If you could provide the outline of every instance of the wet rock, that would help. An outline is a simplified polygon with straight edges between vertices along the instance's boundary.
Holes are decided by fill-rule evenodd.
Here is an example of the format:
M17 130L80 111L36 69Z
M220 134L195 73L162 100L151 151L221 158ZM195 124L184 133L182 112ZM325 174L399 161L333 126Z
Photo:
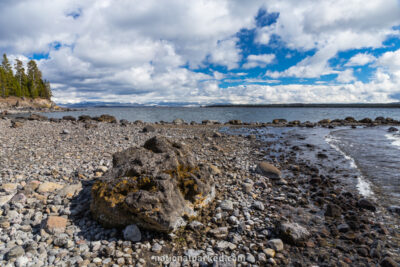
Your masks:
M290 244L295 245L303 245L303 243L307 240L310 235L310 233L305 227L300 225L297 223L286 222L288 223L280 223L278 226L278 232L280 236L282 239Z
M388 132L395 132L399 131L398 128L394 127L390 127L388 130Z
M371 201L365 198L360 199L357 203L358 207L372 211L376 211L376 207L374 203Z
M138 242L140 241L142 237L141 236L141 232L139 228L134 224L131 224L126 227L123 232L124 239L127 240L134 242Z
M106 114L103 114L99 117L95 119L100 122L115 123L117 122L117 120L114 116Z
M90 116L86 115L82 115L78 117L78 121L83 122L88 122L92 120L92 118Z
M400 215L400 206L390 206L389 208L388 206L388 211L393 212L391 213L396 213Z
M330 203L326 206L325 216L332 217L341 217L342 213L342 209L337 205Z
M64 232L67 224L67 219L63 217L57 216L49 216L45 222L44 227L44 228L47 232L51 234L62 233Z
M353 123L358 121L355 120L355 118L351 117L346 117L344 120L347 122Z
M113 155L113 168L106 173L103 178L93 185L91 209L94 218L107 227L120 227L135 224L142 228L164 232L170 232L185 224L183 215L195 216L196 210L207 205L215 197L215 190L212 177L207 164L196 164L193 154L184 146L161 137L154 137L145 142L144 146L139 148L131 148Z
M281 177L281 171L273 165L267 162L260 162L257 167L257 172L271 179L276 180L280 179Z
M384 258L380 263L381 267L398 267L399 265L399 264L395 262L392 258L388 257Z
M372 119L369 118L365 118L359 121L361 123L372 123L373 122Z
M275 124L280 124L287 123L287 120L285 119L273 119L272 123Z
M63 115L62 120L69 121L76 121L76 118L72 116L64 116Z
M242 125L243 124L241 120L231 120L227 123L229 124L234 125Z

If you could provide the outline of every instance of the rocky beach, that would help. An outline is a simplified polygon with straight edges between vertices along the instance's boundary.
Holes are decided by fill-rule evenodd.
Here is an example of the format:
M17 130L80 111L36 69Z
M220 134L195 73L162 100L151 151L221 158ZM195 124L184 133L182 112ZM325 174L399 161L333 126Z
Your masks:
M325 120L315 123L277 119L270 123L248 124L235 119L225 124L206 120L201 123L187 123L178 119L170 123L152 123L120 121L109 115L94 118L86 116L49 119L39 114L18 118L2 114L0 124L0 266L400 266L400 207L387 205L379 199L361 195L351 181L355 180L355 172L343 164L343 155L306 139L308 129L344 127L350 129L360 127L388 127L395 132L399 122L389 118L364 119L359 121L349 117L342 120ZM302 134L283 134L275 129L304 129Z

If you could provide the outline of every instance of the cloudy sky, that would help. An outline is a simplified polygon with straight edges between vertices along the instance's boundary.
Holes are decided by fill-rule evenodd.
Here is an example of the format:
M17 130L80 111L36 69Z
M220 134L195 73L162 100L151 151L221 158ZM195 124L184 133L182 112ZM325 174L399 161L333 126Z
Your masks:
M309 103L344 102L395 102L400 100L400 0L248 0L91 0L1 0L0 7L0 51L8 54L11 59L20 58L26 60L33 58L37 60L45 78L51 81L55 100L59 103L73 103L85 101L102 101L142 103L282 103L305 102Z

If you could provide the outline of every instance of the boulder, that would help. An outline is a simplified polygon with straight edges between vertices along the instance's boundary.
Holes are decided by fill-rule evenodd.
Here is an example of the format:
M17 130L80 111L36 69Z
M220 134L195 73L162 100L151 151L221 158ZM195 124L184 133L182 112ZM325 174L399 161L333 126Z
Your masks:
M287 223L280 223L278 226L278 232L281 238L285 241L290 244L300 246L298 245L303 245L305 241L309 238L310 234L310 233L306 228L302 226L297 223L285 222Z
M100 122L116 123L117 121L117 120L114 116L106 114L102 114L100 117L92 118Z
M49 120L48 119L47 117L42 115L36 114L32 114L26 119L30 120L45 121Z
M353 122L351 123L358 122L354 119L356 118L350 117L346 117L344 120L347 122Z
M388 130L388 132L395 132L399 131L398 128L394 127L390 127Z
M146 126L142 129L143 134L144 133L151 132L155 132L155 128L153 126L149 125L148 125Z
M123 227L133 224L145 229L163 232L171 232L184 225L184 216L195 216L198 210L212 201L215 195L215 189L212 176L209 170L209 164L196 164L194 156L187 147L163 137L153 137L145 142L144 147L133 147L113 155L113 168L107 171L101 179L95 182L92 188L92 196L91 209L93 217L105 227Z
M285 119L273 119L272 123L275 124L282 124L287 123L287 120Z
M88 122L92 120L92 118L90 116L86 115L82 115L78 117L78 121L83 122Z
M240 120L231 120L227 123L229 124L234 125L242 125L242 121Z
M15 120L11 120L11 128L19 128L23 126L23 122L21 121Z
M62 119L68 121L76 121L76 118L72 116L63 116Z
M376 211L376 207L374 203L371 201L365 198L363 198L359 200L357 204L359 208L364 209L366 209L372 211Z
M181 125L185 123L186 122L182 119L179 118L175 119L173 121L174 126L175 125Z
M273 165L267 162L260 162L257 167L256 171L260 174L265 176L271 179L275 180L279 180L281 177L281 171Z
M359 121L361 123L372 123L373 122L372 119L369 118L365 118Z

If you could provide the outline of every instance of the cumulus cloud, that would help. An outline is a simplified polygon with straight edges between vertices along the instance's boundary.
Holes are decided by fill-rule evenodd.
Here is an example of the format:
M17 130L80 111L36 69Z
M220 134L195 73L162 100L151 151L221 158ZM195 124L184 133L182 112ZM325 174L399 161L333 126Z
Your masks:
M275 55L273 54L262 54L260 55L249 55L247 58L247 63L245 63L242 67L245 69L253 68L258 67L264 68L265 67L273 62L275 58Z
M252 1L226 0L202 0L194 1L172 0L166 1L90 0L84 1L72 0L0 1L0 24L7 27L0 27L0 50L6 52L11 59L19 57L26 61L29 57L40 55L39 65L46 79L51 81L54 92L54 100L61 103L91 100L145 103L161 101L166 102L191 102L202 103L225 102L242 103L335 101L339 102L392 101L391 96L399 87L399 50L374 57L367 54L354 55L344 66L359 66L373 63L377 71L370 83L356 82L351 70L340 71L330 66L329 61L341 51L352 49L383 47L382 43L390 36L395 36L400 33L392 27L400 24L400 8L397 0L376 0L370 1L352 0L302 1L300 5L297 0L256 0ZM260 54L244 47L237 33L243 29L255 30L255 37L247 46L255 45L264 47L276 39L294 55L298 52L312 51L293 65L278 71L266 70L266 75L274 79L289 77L314 78L329 74L338 74L337 84L281 85L244 85L248 82L263 81L250 75L251 68L259 67L268 68L277 58L272 52ZM258 23L255 18L261 8L279 15L275 23ZM241 77L243 84L221 89L219 83L227 77Z
M371 63L375 61L376 59L374 56L366 53L359 53L349 59L349 61L344 65L347 66L363 66Z
M339 73L336 79L336 80L341 83L348 83L356 80L355 76L354 78L354 73L353 69L347 69Z

